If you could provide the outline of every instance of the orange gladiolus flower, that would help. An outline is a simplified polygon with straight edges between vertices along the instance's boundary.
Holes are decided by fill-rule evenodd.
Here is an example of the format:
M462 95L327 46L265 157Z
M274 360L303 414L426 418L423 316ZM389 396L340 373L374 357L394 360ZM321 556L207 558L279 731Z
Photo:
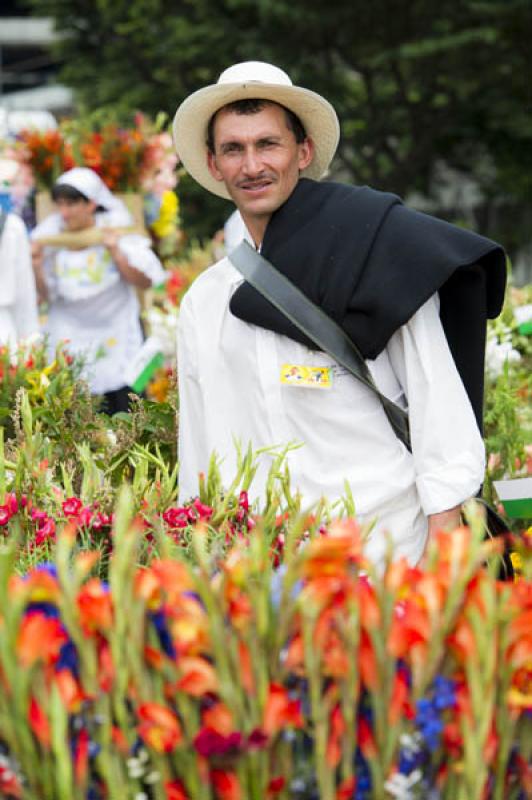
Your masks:
M330 714L329 735L326 751L326 760L328 765L332 768L336 768L340 762L342 751L341 742L346 729L345 722L339 705L336 705Z
M407 657L413 646L420 644L426 645L430 635L430 625L426 609L422 608L412 599L397 604L388 638L387 647L390 654L397 658L403 658Z
M48 617L40 612L30 612L22 620L18 635L16 648L21 662L24 666L29 666L39 660L49 664L57 660L61 647L69 639L58 619Z
M268 694L265 705L262 726L263 731L269 736L273 737L285 727L302 727L304 723L301 711L301 704L300 700L291 700L285 687L275 683L270 683Z
M470 624L467 620L463 619L457 623L453 632L448 639L448 643L451 648L459 660L463 662L468 659L473 659L478 660L478 653L473 630Z
M351 573L353 565L360 565L362 561L362 541L358 524L353 520L337 520L330 526L326 535L312 540L307 547L306 557L302 570L302 577L308 580L331 577L343 577Z
M174 750L182 740L182 733L180 724L175 714L166 707L156 703L143 703L138 708L138 716L141 721L138 727L138 733L145 743L159 753L168 753Z
M359 665L361 678L363 682L368 689L375 689L377 684L377 679L378 671L375 653L369 636L365 630L362 630L359 646Z
M70 670L66 669L61 669L55 675L55 681L58 687L62 701L69 713L76 713L80 708L86 696L79 683L75 678Z
M215 670L212 665L203 658L195 657L181 657L178 661L178 666L183 676L174 684L176 689L192 696L199 697L208 693L214 693L218 691L218 678Z
M514 674L511 686L508 693L507 698L508 705L512 708L518 711L532 711L532 661L529 661L528 666L520 669Z
M222 702L217 702L202 713L202 723L204 727L212 729L222 735L227 736L235 730L233 718L232 714L228 707Z
M110 593L103 585L99 579L93 578L88 581L81 589L77 598L77 604L79 612L81 624L85 632L102 631L108 630L112 627L113 617L112 598Z
M22 594L27 597L28 602L37 603L41 602L56 603L60 592L57 578L45 569L34 569L28 575L23 578L14 575L10 581L9 588L9 592L18 595Z
M247 646L244 642L239 641L238 646L238 655L240 666L240 675L244 688L249 695L254 695L256 690L251 655Z

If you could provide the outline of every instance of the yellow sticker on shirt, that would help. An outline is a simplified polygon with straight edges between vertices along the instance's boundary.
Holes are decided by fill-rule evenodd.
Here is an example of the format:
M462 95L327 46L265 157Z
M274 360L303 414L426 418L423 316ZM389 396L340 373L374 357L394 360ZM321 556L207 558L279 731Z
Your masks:
M295 386L308 388L327 389L332 389L332 372L330 367L315 367L302 365L282 364L280 380L283 385Z

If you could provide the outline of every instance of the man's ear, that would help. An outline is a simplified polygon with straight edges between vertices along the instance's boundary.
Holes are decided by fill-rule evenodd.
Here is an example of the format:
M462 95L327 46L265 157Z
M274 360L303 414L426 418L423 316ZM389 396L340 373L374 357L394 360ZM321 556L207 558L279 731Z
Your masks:
M215 154L208 150L207 153L207 163L209 171L214 178L218 181L222 181L223 178L217 167Z
M307 137L303 142L299 144L299 170L301 171L307 168L311 163L314 157L315 151L313 140L311 138Z

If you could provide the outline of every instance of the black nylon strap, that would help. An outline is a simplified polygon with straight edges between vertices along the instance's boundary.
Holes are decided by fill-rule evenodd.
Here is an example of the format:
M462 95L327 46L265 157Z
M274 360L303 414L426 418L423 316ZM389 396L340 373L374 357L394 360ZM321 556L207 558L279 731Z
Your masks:
M411 450L408 416L405 411L380 392L374 381L365 361L354 344L340 327L267 260L245 241L244 241L229 254L229 260L245 279L322 350L330 355L373 392L378 398L395 433L407 448Z

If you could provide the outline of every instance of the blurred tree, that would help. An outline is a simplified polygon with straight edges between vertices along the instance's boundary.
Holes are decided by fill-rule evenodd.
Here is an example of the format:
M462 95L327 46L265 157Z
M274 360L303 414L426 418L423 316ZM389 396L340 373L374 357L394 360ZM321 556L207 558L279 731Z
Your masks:
M109 106L122 111L139 108L152 114L162 109L171 114L188 93L210 82L229 64L246 59L270 60L287 70L294 81L324 94L337 109L342 125L342 140L331 176L433 201L430 208L502 239L511 251L531 238L529 230L532 207L532 2L525 0L337 0L122 0L30 0L36 12L52 16L64 37L57 45L66 64L63 77L88 107ZM191 188L189 181L191 216L182 190L182 207L185 224L194 235L211 235L229 213L230 205ZM472 213L466 217L460 200L442 200L442 190L459 176L471 178L479 191Z

